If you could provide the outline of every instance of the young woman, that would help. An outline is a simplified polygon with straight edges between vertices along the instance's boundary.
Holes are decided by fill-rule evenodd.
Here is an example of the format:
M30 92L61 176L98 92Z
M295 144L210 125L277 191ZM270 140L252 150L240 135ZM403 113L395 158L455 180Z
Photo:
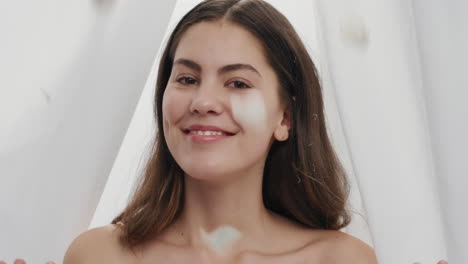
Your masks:
M326 129L321 88L315 67L302 42L286 18L268 3L260 0L209 0L201 3L184 16L172 33L160 61L155 97L155 119L158 130L155 138L153 152L142 178L129 205L109 225L84 232L73 241L66 253L63 264L122 263L146 264L151 263L339 263L377 263L373 250L362 241L339 231L351 221L346 207L348 186L345 173L331 145Z
M351 220L345 208L348 188L344 172L332 148L326 132L321 91L314 65L299 37L285 17L264 1L224 1L204 1L182 18L170 37L161 59L155 96L155 113L158 131L154 153L133 199L124 212L113 220L112 224L123 223L116 229L120 245L131 250L137 249L134 255L142 263L219 263L223 262L242 263L376 263L373 251L361 241L336 230L346 226ZM208 243L204 232L213 232L226 225L240 237L220 254Z

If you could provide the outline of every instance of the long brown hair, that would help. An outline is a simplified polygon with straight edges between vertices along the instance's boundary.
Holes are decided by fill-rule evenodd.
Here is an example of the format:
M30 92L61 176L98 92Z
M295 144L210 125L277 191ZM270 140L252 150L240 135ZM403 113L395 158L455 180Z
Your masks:
M283 141L275 141L271 147L264 168L262 193L264 203L266 208L291 220L311 228L337 230L349 225L350 215L346 208L349 188L345 172L336 154L333 149L326 130L321 87L314 64L298 35L287 19L271 5L261 0L206 0L197 5L182 18L171 34L160 61L155 96L154 114L158 132L155 136L151 154L141 178L127 207L111 223L123 223L120 239L121 245L132 250L142 245L156 236L175 221L184 208L184 173L172 156L166 143L162 123L162 104L163 96L171 71L176 48L182 36L190 26L203 21L216 21L222 19L243 27L256 36L263 45L265 57L277 75L279 82L279 96L291 113L292 123L289 140Z

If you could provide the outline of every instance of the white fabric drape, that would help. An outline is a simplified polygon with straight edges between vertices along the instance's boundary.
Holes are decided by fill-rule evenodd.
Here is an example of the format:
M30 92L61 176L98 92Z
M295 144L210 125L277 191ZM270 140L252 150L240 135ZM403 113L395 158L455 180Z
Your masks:
M465 224L468 217L466 188L468 171L468 124L466 99L468 95L468 77L464 72L468 65L468 24L467 14L468 2L464 1L334 1L317 0L317 15L321 31L325 69L323 73L325 80L325 88L335 88L342 122L353 162L353 167L358 180L380 263L407 263L414 260L423 263L435 263L440 259L449 259L450 263L468 263L468 229Z
M385 2L367 1L317 1L317 15L321 23L323 51L327 67L325 75L325 89L335 89L345 136L351 155L354 169L367 213L376 252L380 263L412 263L418 261L425 263L435 263L441 259L447 259L444 229L437 186L422 83L419 54L417 48L411 2L405 1L389 1Z
M20 3L10 3L10 8L0 9L0 27L5 40L0 48L0 122L0 253L0 257L9 263L21 256L33 264L53 260L59 263L70 240L85 229L108 224L123 208L145 161L150 140L154 132L152 106L158 59L156 48L164 46L167 35L180 18L200 0L158 1L92 1L71 5L55 0L47 0L27 7ZM327 123L333 143L349 175L352 187L350 206L353 211L353 221L345 231L361 239L375 248L380 264L419 262L429 264L448 257L451 264L468 263L468 230L464 224L468 217L466 188L468 184L468 105L466 101L468 97L468 52L467 1L418 0L410 1L267 0L287 16L304 41L319 70L322 79Z
M75 1L46 0L42 1L2 1L0 10L0 259L12 264L15 258L23 258L29 263L45 263L50 260L61 263L66 249L74 237L88 228L112 167L164 33L174 4L173 0L161 1L146 0L140 1Z

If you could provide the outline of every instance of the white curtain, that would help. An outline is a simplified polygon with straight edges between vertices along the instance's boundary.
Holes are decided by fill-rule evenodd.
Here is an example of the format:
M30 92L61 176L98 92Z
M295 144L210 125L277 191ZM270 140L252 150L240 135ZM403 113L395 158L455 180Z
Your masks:
M435 175L433 158L422 86L420 62L411 2L407 1L388 1L384 2L368 1L318 1L317 15L321 23L323 51L327 68L325 77L326 83L325 88L335 89L342 124L353 167L365 206L376 252L381 263L412 263L418 261L425 263L435 263L439 260L447 258L439 195Z
M150 141L156 131L153 125L152 105L159 53L174 25L199 0L159 1L89 1L72 5L55 0L27 5L12 2L0 10L0 25L3 39L0 48L0 122L0 258L10 263L18 256L37 264L51 259L60 262L71 239L86 229L108 224L124 207L144 164ZM359 238L375 248L380 264L421 262L427 264L450 257L450 263L468 263L468 230L463 224L468 219L466 193L468 170L468 106L464 101L468 99L467 51L468 35L467 3L462 1L374 1L302 0L290 1L270 0L272 4L285 14L302 37L319 70L323 83L327 123L334 145L350 177L352 189L350 203L353 213L352 223L345 231Z
M49 259L61 263L66 249L74 237L88 228L128 126L158 50L170 16L175 3L171 0L161 1L145 0L136 2L132 1L101 0L79 1L44 0L40 1L2 1L0 5L0 259L12 264L15 258L23 258L30 263L46 263Z
M435 263L440 259L448 259L452 263L468 263L468 230L465 225L468 215L465 204L468 200L465 189L468 185L468 154L468 109L465 101L468 97L468 77L464 72L468 65L468 21L466 14L468 3L463 1L333 1L318 0L316 12L320 25L324 57L326 88L334 88L346 140L366 210L375 247L380 263L409 263L415 261L423 263Z

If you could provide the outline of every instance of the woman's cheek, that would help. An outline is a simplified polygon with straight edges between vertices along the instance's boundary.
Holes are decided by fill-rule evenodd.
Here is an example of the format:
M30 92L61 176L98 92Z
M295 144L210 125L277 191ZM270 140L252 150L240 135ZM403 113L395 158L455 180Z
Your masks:
M241 126L249 132L262 133L267 129L267 117L266 108L262 94L257 91L253 90L247 94L234 94L230 96L232 110L234 118Z
M185 108L183 107L184 103L184 98L180 96L177 96L175 92L167 86L163 96L162 108L163 116L163 120L165 128L169 128L170 126L175 124L177 120L183 117L183 111Z

